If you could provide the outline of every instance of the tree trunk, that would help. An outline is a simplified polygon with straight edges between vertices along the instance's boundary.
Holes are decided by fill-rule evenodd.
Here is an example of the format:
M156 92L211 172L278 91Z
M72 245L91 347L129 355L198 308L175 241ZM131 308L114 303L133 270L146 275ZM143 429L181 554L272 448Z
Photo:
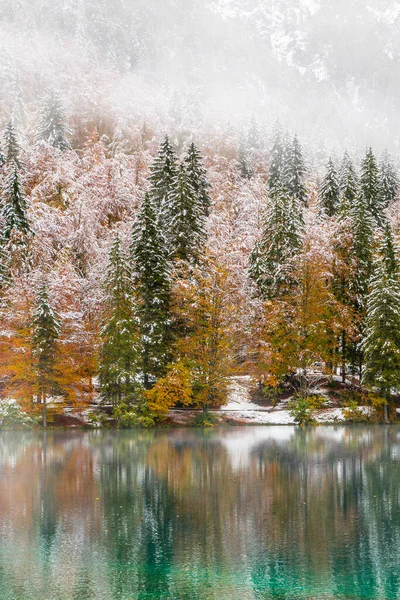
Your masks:
M345 355L346 342L345 337L345 332L343 329L342 334L342 349L341 347L342 353L342 360L341 371L342 383L345 384L346 378L346 374Z
M47 428L47 406L46 397L42 392L43 415L43 424L44 428Z

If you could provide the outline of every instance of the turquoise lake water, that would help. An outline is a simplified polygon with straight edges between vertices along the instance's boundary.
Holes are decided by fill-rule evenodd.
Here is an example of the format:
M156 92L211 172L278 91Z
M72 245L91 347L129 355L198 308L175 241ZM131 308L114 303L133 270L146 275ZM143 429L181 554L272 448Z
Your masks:
M39 433L9 432L0 434L0 600L140 600L167 599L180 600L349 599L400 600L400 429L394 426L356 427L301 428L291 427L244 427L210 430L177 429L169 431L78 431Z

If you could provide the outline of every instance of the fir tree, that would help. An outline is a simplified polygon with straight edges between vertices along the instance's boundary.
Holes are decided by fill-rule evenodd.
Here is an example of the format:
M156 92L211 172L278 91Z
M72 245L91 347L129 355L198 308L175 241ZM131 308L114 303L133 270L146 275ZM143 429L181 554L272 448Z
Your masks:
M278 123L273 136L273 142L270 154L268 188L271 193L276 188L280 188L284 185L284 180L286 153L286 147L284 135Z
M260 147L260 134L254 114L251 119L247 138L247 143L248 147L252 150L258 150Z
M43 425L47 427L47 398L55 387L57 383L57 374L55 369L56 359L56 344L60 334L61 325L58 316L51 306L48 293L47 284L44 280L40 285L37 295L36 308L34 312L32 324L33 333L32 340L34 361L40 400L43 405Z
M306 206L307 202L307 198L306 189L304 184L304 180L306 169L301 147L297 136L295 136L292 142L288 147L286 153L286 157L284 169L284 179L286 187L289 193L301 203Z
M170 243L170 251L173 258L183 260L193 264L197 262L204 246L206 238L205 227L205 220L203 212L203 205L199 201L194 189L190 182L186 171L183 165L181 165L173 184L173 188L170 194L169 201L169 223L168 223Z
M184 160L184 164L190 183L194 190L198 201L202 207L204 215L208 217L210 212L211 202L209 191L210 185L207 179L206 169L204 168L201 155L195 144L191 142Z
M167 365L170 359L171 331L170 305L171 283L169 273L169 265L167 257L166 241L158 225L157 218L149 194L146 194L134 229L131 249L134 266L134 279L138 300L138 311L140 334L141 356L141 367L143 375L143 382L146 388L150 387L157 379L165 374Z
M103 399L110 402L115 406L122 403L129 404L134 401L139 352L138 345L138 328L134 309L132 280L128 259L122 247L121 240L117 234L110 251L109 262L105 280L106 298L106 314L101 332L102 343L99 368L100 388Z
M14 163L18 168L22 168L19 160L19 146L17 140L15 130L12 121L9 121L5 133L5 163L8 164Z
M348 216L356 200L359 191L357 175L352 162L349 156L346 152L341 163L339 174L340 202L339 212L344 217Z
M384 221L384 216L383 212L384 208L384 204L381 192L381 189L379 177L379 172L376 160L371 148L369 148L366 153L365 157L362 162L361 169L360 184L361 190L365 200L366 206L378 226L382 225Z
M380 255L375 274L371 280L370 291L367 299L365 337L363 343L363 348L365 356L365 370L363 376L364 383L379 387L383 396L389 401L391 396L391 388L400 388L400 290L398 266L390 225L386 225L383 241L380 250Z
M238 158L239 170L240 174L243 179L251 179L254 173L251 164L251 160L249 154L249 150L242 136L241 137L238 152Z
M2 197L2 206L1 215L4 222L3 236L6 241L12 240L13 244L21 245L25 245L27 240L27 236L33 233L27 215L27 205L25 192L17 161L12 161L6 165L6 173Z
M257 284L261 297L271 299L285 295L295 284L293 274L294 258L301 248L302 242L303 227L302 214L297 201L290 197L286 190L281 187L274 191L270 198L270 205L265 222L261 239L256 245L250 257L249 275Z
M40 116L40 122L36 137L37 142L44 142L62 151L67 150L71 148L70 142L68 141L69 131L67 127L64 112L59 98L57 94L52 92L45 99L42 106Z
M368 289L368 283L372 273L373 263L373 244L375 225L373 218L367 206L364 196L359 194L353 207L350 213L352 236L352 255L354 262L354 271L352 279L349 283L354 293L355 302L355 306L358 312L363 312L365 307L365 299Z
M162 226L167 216L169 200L169 196L172 190L177 173L177 163L175 153L169 141L168 136L166 136L164 141L161 145L157 156L152 165L149 180L151 185L149 194L159 221Z
M379 174L380 190L383 208L386 208L395 201L399 188L399 179L390 157L387 151L385 151L382 156L380 163Z
M335 167L331 158L330 157L326 169L326 174L322 182L319 194L319 203L320 211L329 217L333 216L337 213L339 205L339 186L337 173Z

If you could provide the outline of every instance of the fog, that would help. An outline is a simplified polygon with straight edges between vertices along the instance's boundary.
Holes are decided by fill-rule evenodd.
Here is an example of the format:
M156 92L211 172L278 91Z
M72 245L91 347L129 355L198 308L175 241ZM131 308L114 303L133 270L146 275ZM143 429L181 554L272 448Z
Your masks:
M174 127L195 130L221 129L239 131L254 117L261 128L270 129L277 119L289 129L298 132L309 144L339 152L346 146L352 151L371 143L378 151L386 147L393 152L399 143L398 124L400 117L399 27L400 4L393 0L199 0L0 0L0 119L3 126L13 112L20 112L28 127L46 90L53 87L61 93L68 115L108 116L123 129L133 119L143 119L159 130Z

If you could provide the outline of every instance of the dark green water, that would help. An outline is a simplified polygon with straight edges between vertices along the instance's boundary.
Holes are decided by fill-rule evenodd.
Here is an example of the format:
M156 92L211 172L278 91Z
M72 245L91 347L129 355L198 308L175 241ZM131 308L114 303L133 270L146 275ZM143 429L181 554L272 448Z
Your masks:
M210 431L184 430L141 432L62 432L43 434L13 432L0 434L0 600L172 599L176 600L347 599L400 599L400 428L378 427L322 427L303 430L290 427L254 427Z

